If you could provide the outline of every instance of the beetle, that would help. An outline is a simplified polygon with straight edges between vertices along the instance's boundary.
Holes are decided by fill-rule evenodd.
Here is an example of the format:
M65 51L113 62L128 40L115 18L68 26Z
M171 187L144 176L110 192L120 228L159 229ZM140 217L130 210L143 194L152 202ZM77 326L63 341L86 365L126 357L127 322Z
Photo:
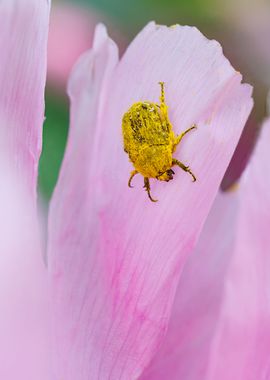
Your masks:
M167 182L173 179L174 172L171 168L176 165L191 175L194 183L197 179L188 166L179 161L172 156L184 136L189 132L197 128L196 124L193 125L178 136L175 135L168 113L168 106L165 101L165 95L164 82L159 82L161 87L160 104L147 101L137 102L132 105L124 115L122 119L122 130L124 146L124 150L129 156L130 161L133 163L134 169L130 175L128 186L132 187L131 183L134 176L139 173L144 177L144 187L148 194L149 199L153 202L157 201L151 197L149 178L154 178L158 180Z

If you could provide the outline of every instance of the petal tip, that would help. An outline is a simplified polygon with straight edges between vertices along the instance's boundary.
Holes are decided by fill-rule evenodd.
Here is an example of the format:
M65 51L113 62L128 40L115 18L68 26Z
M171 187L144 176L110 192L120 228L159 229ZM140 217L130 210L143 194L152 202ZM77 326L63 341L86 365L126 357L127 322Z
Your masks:
M106 26L102 23L98 23L96 26L94 36L93 44L93 48L94 50L98 50L101 45L108 39L108 35Z

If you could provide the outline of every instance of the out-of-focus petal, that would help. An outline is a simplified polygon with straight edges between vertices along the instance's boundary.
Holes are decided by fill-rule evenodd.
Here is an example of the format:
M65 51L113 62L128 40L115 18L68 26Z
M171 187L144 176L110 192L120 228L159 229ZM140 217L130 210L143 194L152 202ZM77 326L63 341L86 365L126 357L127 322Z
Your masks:
M102 86L97 84L104 69L104 50L108 44L100 41L92 53L83 57L72 76L72 99L76 99L72 106L70 138L59 182L51 204L49 230L49 258L52 277L55 310L57 361L56 376L68 379L114 379L137 379L158 348L166 331L176 289L184 263L198 236L252 106L250 86L240 84L241 77L224 57L218 43L204 38L196 28L182 27L167 28L150 23L137 37L114 70L106 70ZM156 102L159 97L159 81L165 81L169 114L176 134L197 123L198 130L186 137L175 154L176 158L191 166L198 179L194 185L187 174L177 170L172 183L153 183L152 193L160 200L157 204L151 203L142 189L142 178L135 179L137 189L130 190L126 185L132 167L123 149L121 133L121 120L124 113L135 101L147 99ZM96 39L101 40L99 32Z
M187 379L192 380L202 380L206 378L208 368L209 354L214 337L223 298L224 285L228 264L231 259L235 230L234 230L238 206L237 194L230 194L219 193L207 219L195 250L188 259L183 271L176 294L168 330L158 353L154 358L149 367L140 379L145 380L163 380L167 378L171 380Z
M72 67L80 55L87 50L92 42L91 34L94 32L94 26L97 22L94 16L91 16L89 12L86 10L70 4L55 3L52 7L50 22L50 27L48 49L48 79L53 82L59 85L66 85L67 79Z
M1 173L0 184L0 204L1 212L0 229L1 233L0 244L0 305L1 309L0 318L0 378L12 380L49 380L49 340L48 289L47 275L43 261L39 241L39 233L35 214L36 210L31 199L18 181L17 174L12 173L13 167L3 160L3 156L1 151L0 166Z
M263 126L261 135L250 163L245 172L241 184L239 197L240 205L236 234L237 238L231 262L228 269L224 300L217 330L215 341L212 347L210 361L209 380L219 379L224 380L230 379L261 380L270 378L270 362L269 358L270 346L270 325L269 321L270 311L270 278L269 274L270 262L270 237L269 233L270 217L270 158L269 154L270 132L270 119Z
M250 116L247 122L238 144L232 158L230 163L227 169L221 185L222 189L226 190L231 188L238 180L243 172L249 161L249 159L255 146L258 137L258 133L260 126L256 121L254 117Z
M48 46L48 78L50 85L64 87L66 87L68 78L74 65L82 53L86 51L92 43L95 27L98 20L104 19L104 14L99 14L92 9L86 8L81 5L77 5L63 2L52 4ZM126 44L125 38L113 24L109 19L106 23L120 45L120 52Z
M48 362L49 358L48 345L48 289L45 268L41 253L37 223L35 214L36 210L35 199L38 160L41 146L42 125L44 116L44 93L46 66L46 45L48 30L49 0L3 0L0 4L0 49L1 53L0 66L0 198L1 219L0 224L0 331L0 378L11 380L48 380Z
M17 172L29 187L31 192L35 194L38 161L41 149L42 127L44 116L44 94L46 66L49 7L49 0L2 0L0 6L0 50L1 54L0 75L0 119L2 123L0 127L1 141L4 139L11 147L11 157Z

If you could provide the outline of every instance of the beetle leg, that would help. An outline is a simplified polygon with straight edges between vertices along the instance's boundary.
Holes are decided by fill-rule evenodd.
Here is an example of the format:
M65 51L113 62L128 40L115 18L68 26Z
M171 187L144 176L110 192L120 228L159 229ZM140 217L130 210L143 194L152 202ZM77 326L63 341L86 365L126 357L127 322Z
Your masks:
M192 126L182 133L176 137L174 144L174 147L176 147L180 142L185 135L189 132L197 128L197 126L198 125L194 124Z
M137 173L138 175L138 171L137 170L133 170L130 175L129 181L128 182L128 186L131 188L133 188L133 185L132 187L131 182L133 178Z
M144 187L148 194L149 199L153 202L157 202L157 200L156 200L151 197L150 190L150 185L149 178L145 177L144 178Z
M177 159L173 158L172 161L172 165L177 165L183 170L186 172L187 172L192 176L193 180L193 182L197 181L195 176L190 169L190 168L179 161Z

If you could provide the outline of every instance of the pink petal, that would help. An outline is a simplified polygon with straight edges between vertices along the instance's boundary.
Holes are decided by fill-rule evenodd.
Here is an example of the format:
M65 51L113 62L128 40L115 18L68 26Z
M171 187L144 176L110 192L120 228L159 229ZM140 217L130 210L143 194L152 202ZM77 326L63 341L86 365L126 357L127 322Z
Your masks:
M1 236L0 243L0 303L1 307L0 322L0 378L12 380L49 380L49 359L48 288L46 271L42 258L39 242L39 233L32 198L26 195L16 177L12 175L12 168L4 162L1 155L0 167L1 171L0 188L0 205L2 217L0 221Z
M59 85L66 85L67 79L72 67L78 58L89 46L92 41L91 35L94 31L94 26L96 22L95 17L91 16L86 10L69 4L61 3L56 3L52 8L50 23L50 28L48 48L48 76L50 81L58 84Z
M46 69L46 49L48 29L49 0L2 0L0 8L0 22L1 26L0 41L1 60L0 71L0 102L1 138L11 145L11 155L14 161L13 163L17 171L33 193L35 192L37 176L37 168L41 147L42 127L44 115L44 93Z
M167 327L177 285L183 265L199 234L252 106L250 86L240 85L241 76L233 70L216 42L206 40L195 28L183 27L166 28L150 23L133 42L119 64L115 66L115 52L102 30L98 29L94 51L84 56L72 75L70 89L72 104L70 136L66 155L51 207L49 227L49 254L55 311L56 345L55 378L75 379L137 379L153 356L162 340ZM177 170L175 180L168 184L153 181L152 192L160 201L153 205L141 188L142 178L136 178L137 188L131 191L126 185L132 166L123 150L121 131L121 120L124 113L133 102L146 99L158 102L159 94L158 81L165 81L171 121L177 134L197 122L198 130L186 137L175 156L190 165L199 178L194 185L186 174Z
M88 182L89 157L92 149L93 136L97 123L97 110L101 101L102 90L106 85L118 60L117 48L107 36L105 29L101 24L97 29L92 51L85 53L74 68L69 85L69 92L71 100L71 122L69 134L69 140L64 159L63 167L55 193L52 200L49 218L49 239L48 243L49 259L49 266L53 272L52 296L56 304L55 311L56 328L55 355L55 377L64 376L65 380L89 378L87 349L91 348L84 340L88 332L85 325L81 329L77 322L78 314L83 305L90 273L84 275L75 288L72 277L82 273L84 268L90 268L92 259L91 250L94 230L90 225L96 222L89 219L91 206L89 195ZM75 302L71 310L69 301L65 307L60 300L65 301L66 296L71 297ZM76 273L64 266L76 259ZM62 214L65 209L68 213L67 224L63 223ZM88 320L89 309L81 315ZM85 234L85 242L80 238L81 233ZM80 224L86 218L88 223ZM82 207L81 201L88 203ZM58 248L57 240L61 245L61 249ZM62 303L58 307L58 299ZM61 263L60 268L58 264L59 258ZM81 244L85 244L83 250ZM63 324L64 329L59 326Z
M87 50L92 43L96 22L100 19L104 19L104 14L100 15L92 9L87 8L80 5L71 4L66 2L58 2L52 5L49 34L48 47L48 78L50 85L57 86L66 87L68 78L75 63L81 54ZM124 36L110 23L109 28L115 37L120 44L120 52L126 44Z
M209 360L209 354L214 338L220 310L222 304L227 268L232 256L232 249L238 202L237 194L226 194L220 193L217 197L205 224L195 249L187 261L180 280L176 294L169 326L164 341L149 367L140 379L145 380L162 380L166 379L175 380L183 379L194 380L206 380Z
M157 354L141 380L178 379L200 380L229 379L243 379L252 380L268 379L270 373L269 360L270 339L269 320L270 298L265 292L269 287L268 278L270 243L268 236L270 202L269 193L270 181L264 173L269 172L268 158L270 133L270 119L265 126L254 156L241 183L240 191L233 198L231 194L218 197L209 216L194 253L192 254L185 267L180 281L166 338Z
M250 157L255 146L258 136L258 132L260 127L258 123L255 119L253 115L251 115L248 120L245 127L231 161L227 169L224 177L222 183L221 187L226 190L233 186L240 177L248 163Z
M48 28L49 1L43 0L2 0L0 7L0 22L1 26L0 41L1 58L0 71L0 136L1 140L0 159L0 207L1 211L0 228L1 232L0 247L0 303L1 307L0 320L0 378L10 380L48 380L48 288L45 268L42 258L39 240L39 235L35 213L36 206L32 196L36 192L37 168L41 142L42 126L44 114L44 92L46 65L46 44Z
M269 269L270 265L270 240L269 236L270 214L270 179L269 175L270 169L269 149L270 133L270 119L265 124L254 154L241 182L240 195L240 208L238 220L235 247L228 271L224 299L215 340L211 353L209 375L209 380L220 379L261 380L270 378L270 363L269 359L270 345L270 326L269 322L270 308L270 297L269 293L270 283Z

